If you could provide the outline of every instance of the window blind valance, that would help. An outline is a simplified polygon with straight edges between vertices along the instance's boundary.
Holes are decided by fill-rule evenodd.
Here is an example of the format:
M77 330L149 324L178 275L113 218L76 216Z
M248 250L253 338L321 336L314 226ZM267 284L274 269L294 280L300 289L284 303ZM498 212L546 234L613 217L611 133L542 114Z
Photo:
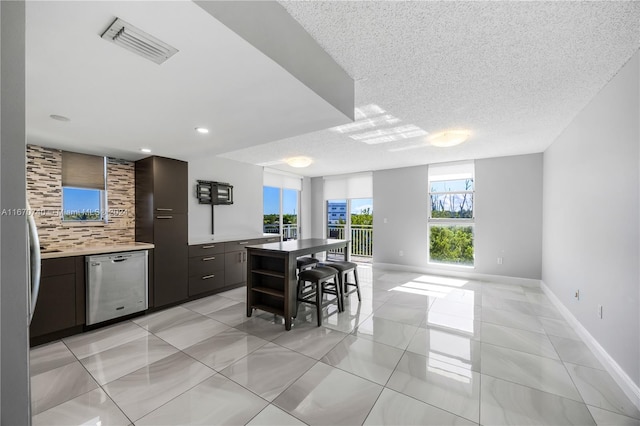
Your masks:
M302 179L300 176L284 172L274 170L264 169L263 174L263 186L290 189L301 191L302 189Z
M80 188L105 190L105 157L62 151L62 186L76 187Z
M464 162L447 163L437 164L432 164L428 166L428 171L429 181L444 181L468 179L474 179L474 161L466 161Z
M324 200L346 199L373 198L373 180L371 172L350 175L330 176L324 178Z

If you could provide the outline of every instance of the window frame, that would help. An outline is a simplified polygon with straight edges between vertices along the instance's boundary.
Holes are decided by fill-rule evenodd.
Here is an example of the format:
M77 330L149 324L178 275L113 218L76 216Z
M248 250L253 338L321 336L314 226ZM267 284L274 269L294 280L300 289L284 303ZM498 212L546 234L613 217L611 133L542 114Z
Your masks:
M108 223L108 216L106 208L107 204L107 189L86 188L71 186L62 186L61 197L61 205L62 209L61 214L61 221L64 225L75 224L92 224L96 225ZM98 191L99 195L99 211L100 217L97 219L65 219L65 203L64 190L65 188L76 189L87 191Z

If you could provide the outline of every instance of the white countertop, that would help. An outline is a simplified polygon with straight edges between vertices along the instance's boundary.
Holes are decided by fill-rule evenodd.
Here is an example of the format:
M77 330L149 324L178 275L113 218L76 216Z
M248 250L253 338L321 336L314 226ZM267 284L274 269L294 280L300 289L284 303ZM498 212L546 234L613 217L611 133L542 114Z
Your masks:
M83 256L97 254L111 253L128 251L153 249L155 244L136 242L131 243L125 243L108 245L92 246L80 246L76 247L59 249L59 251L48 252L44 250L41 255L41 259L47 259L67 257L78 256Z
M255 239L264 238L279 237L279 234L271 234L266 233L262 234L244 234L232 235L214 236L216 235L189 238L189 245L194 245L210 243L220 243L234 241Z

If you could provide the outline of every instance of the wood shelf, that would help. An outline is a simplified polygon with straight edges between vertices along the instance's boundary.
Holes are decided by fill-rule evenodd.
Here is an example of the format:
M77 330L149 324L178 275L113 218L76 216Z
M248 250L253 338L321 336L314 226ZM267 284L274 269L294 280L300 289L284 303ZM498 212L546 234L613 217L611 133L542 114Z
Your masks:
M285 274L282 272L275 271L271 270L261 269L252 269L251 272L253 273L279 278L284 278Z
M279 290L269 288L265 287L259 287L261 286L255 287L255 286L250 290L257 292L267 294L276 297L280 298L284 298L284 292Z

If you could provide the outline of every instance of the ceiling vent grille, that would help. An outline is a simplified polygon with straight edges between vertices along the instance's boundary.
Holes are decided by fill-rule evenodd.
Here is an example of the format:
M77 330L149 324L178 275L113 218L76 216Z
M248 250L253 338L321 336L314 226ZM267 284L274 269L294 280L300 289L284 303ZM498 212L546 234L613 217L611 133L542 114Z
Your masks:
M178 50L117 17L107 30L103 33L101 37L156 63L161 64L173 55L178 52Z

